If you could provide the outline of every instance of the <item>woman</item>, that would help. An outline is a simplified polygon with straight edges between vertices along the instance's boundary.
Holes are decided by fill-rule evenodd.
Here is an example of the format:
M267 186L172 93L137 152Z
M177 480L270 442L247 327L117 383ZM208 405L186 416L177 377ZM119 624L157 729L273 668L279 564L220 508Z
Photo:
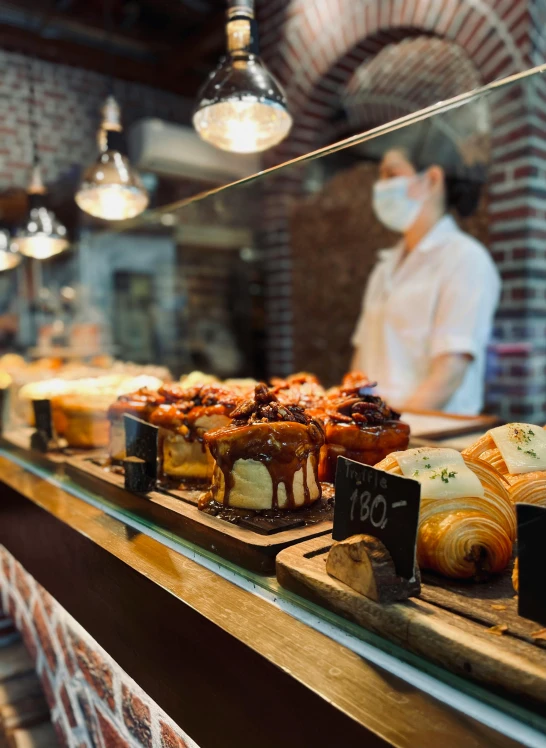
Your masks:
M453 208L462 216L470 215L477 205L479 193L478 183L447 178L442 166L432 165L420 170L405 149L392 149L385 154L380 165L380 177L374 186L373 207L378 219L387 227L402 234L401 242L393 249L381 251L365 292L362 310L352 341L355 347L352 368L365 371L371 379L379 383L379 391L392 405L402 410L437 410L465 414L478 414L482 407L486 350L501 289L500 278L491 257L483 245L459 229L448 211Z

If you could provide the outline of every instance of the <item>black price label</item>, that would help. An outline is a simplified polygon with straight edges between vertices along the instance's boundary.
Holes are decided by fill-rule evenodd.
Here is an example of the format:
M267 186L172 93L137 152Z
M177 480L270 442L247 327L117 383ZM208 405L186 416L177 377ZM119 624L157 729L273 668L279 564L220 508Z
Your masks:
M141 470L133 468L126 470L126 488L138 492L150 491L157 479L158 445L158 428L126 413L124 418L126 456L128 462L132 458L145 464Z
M546 576L546 546L544 540L546 536L546 507L529 504L519 503L516 506L517 517L518 563L518 614L546 626L546 597L544 583Z
M365 534L375 537L381 541L390 553L398 575L409 580L414 577L416 548L420 503L420 485L417 481L388 473L340 456L337 462L335 485L335 501L333 539L339 541L356 534Z
M41 432L49 440L53 439L53 427L52 418L51 401L46 399L47 400L33 400L32 404L34 413L36 431Z

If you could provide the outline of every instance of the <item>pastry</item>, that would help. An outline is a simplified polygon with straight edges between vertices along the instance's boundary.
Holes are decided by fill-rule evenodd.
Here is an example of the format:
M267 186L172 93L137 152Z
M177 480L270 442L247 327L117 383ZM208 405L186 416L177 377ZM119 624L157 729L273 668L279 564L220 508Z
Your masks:
M305 372L301 372L292 375L284 379L275 378L271 380L272 387L272 391L277 397L279 401L285 404L298 405L305 409L313 407L317 407L325 395L325 391L316 376Z
M207 433L204 438L215 461L211 491L200 502L201 509L210 500L232 507L255 510L281 509L292 510L315 502L322 495L318 477L318 463L320 448L325 441L321 425L298 406L282 404L266 385L261 384L256 387L253 398L244 401L231 414L232 422L229 426Z
M63 437L70 447L85 449L105 447L109 444L110 432L109 423L106 415L111 398L107 395L96 396L91 399L78 394L70 394L51 398L51 407L53 424L57 435Z
M230 423L230 414L240 401L238 393L219 384L212 383L207 385L184 388L176 385L161 388L159 392L165 399L165 403L154 409L150 416L150 422L160 428L160 473L166 477L193 479L210 479L213 467L213 460L204 439L207 431L217 429Z
M465 457L480 460L488 464L507 482L510 498L514 504L520 502L546 506L546 431L539 426L523 423L511 423L490 430L473 445L462 452Z
M323 422L326 442L321 450L319 472L320 481L334 482L337 460L340 455L364 464L374 465L393 451L406 449L409 443L410 429L408 425L400 421L400 415L389 407L381 398L369 393L372 387L365 376L357 372L353 372L345 377L342 385L329 391L318 407L310 409L310 413Z
M165 397L156 391L144 387L133 393L120 396L108 409L107 417L110 425L109 432L109 455L112 460L121 461L125 458L125 436L124 415L132 415L147 422L153 410L165 402Z
M391 454L375 467L417 480L421 483L421 503L417 549L417 561L420 567L432 570L448 577L483 579L487 574L501 572L510 562L516 530L516 516L503 479L488 464L462 456L457 450L424 447Z

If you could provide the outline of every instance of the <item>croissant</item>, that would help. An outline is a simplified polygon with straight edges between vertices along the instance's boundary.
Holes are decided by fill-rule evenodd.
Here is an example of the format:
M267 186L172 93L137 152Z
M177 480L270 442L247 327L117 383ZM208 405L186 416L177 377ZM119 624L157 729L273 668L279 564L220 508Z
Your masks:
M506 481L510 498L513 504L520 503L528 503L546 506L546 470L533 470L521 473L510 472L490 430L473 445L465 449L462 453L465 459L471 459L480 461L489 465ZM530 432L534 437L544 430L539 427L527 424L507 424L504 429L536 429ZM538 460L537 453L533 453Z
M476 475L483 487L483 497L473 496L454 498L421 498L417 545L417 561L420 567L437 572L447 577L459 579L482 579L489 574L501 572L510 562L516 531L516 520L514 508L509 498L507 488L502 478L488 464L472 459L465 459L464 463ZM397 456L403 453L393 453L374 467L402 475ZM433 455L441 450L431 448L424 451Z

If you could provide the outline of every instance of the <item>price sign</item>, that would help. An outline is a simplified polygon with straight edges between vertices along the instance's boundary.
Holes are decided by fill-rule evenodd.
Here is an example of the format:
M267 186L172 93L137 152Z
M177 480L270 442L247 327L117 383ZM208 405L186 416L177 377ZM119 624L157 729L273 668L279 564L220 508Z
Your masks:
M54 432L52 419L51 400L33 400L32 403L34 414L36 430L31 436L31 448L41 452L47 452L54 437Z
M50 441L53 437L53 430L51 404L51 400L35 400L32 402L35 420L36 431L44 433Z
M149 491L154 487L157 479L158 441L158 428L147 423L133 416L125 414L124 419L126 454L125 467L125 485L127 489L141 493Z
M420 485L417 481L388 473L340 456L337 462L335 485L335 502L333 539L339 541L356 534L365 534L378 538L390 553L398 575L409 580L414 577L417 534L420 503Z
M546 626L546 597L544 587L544 580L546 576L546 547L544 541L546 537L546 507L528 504L518 503L516 507L518 527L517 531L518 545L518 614Z

